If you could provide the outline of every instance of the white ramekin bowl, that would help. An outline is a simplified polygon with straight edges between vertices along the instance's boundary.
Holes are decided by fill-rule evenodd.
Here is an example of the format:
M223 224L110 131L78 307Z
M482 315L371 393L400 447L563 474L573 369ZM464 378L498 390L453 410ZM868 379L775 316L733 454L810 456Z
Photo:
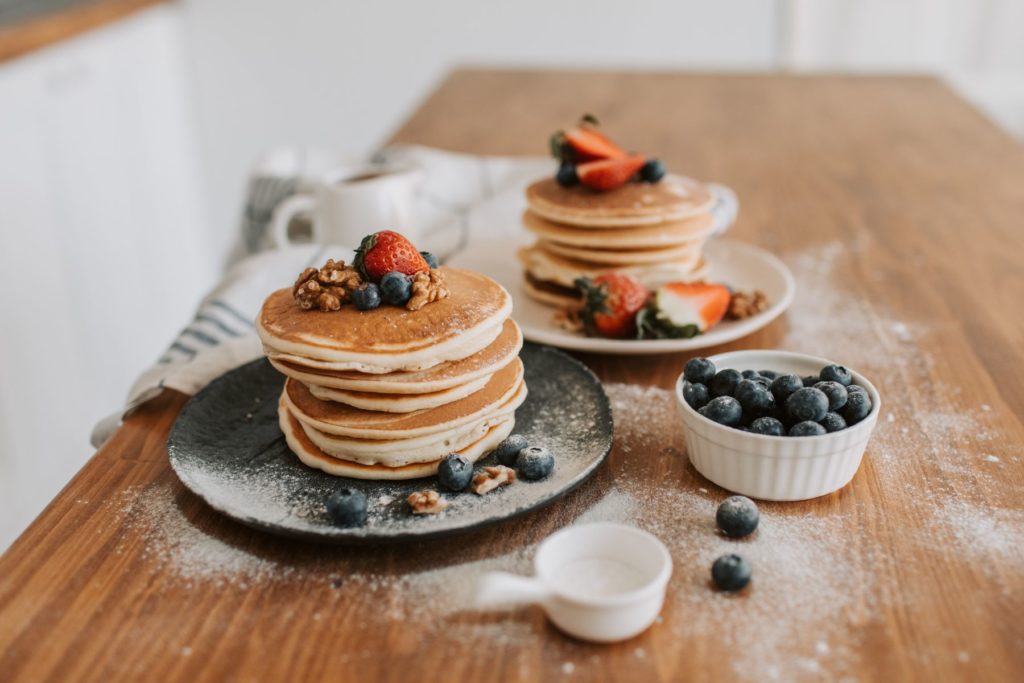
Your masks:
M868 393L872 402L871 412L864 420L844 430L819 436L803 437L777 437L750 433L715 423L699 414L683 398L684 378L681 374L676 385L676 397L683 424L689 460L701 474L722 488L754 498L778 501L804 500L824 495L840 489L852 479L859 467L868 441L877 421L881 405L879 392L863 375L851 370L854 384L862 386ZM725 353L709 357L717 369L758 370L764 369L801 376L818 373L822 367L836 362L804 354L770 350L751 350Z

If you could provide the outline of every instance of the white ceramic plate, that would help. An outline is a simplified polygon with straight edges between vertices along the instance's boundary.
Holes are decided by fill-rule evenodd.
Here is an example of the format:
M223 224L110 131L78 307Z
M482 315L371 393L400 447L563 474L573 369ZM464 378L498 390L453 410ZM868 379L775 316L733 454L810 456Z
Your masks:
M588 337L563 330L552 323L554 308L543 305L529 298L524 291L522 267L514 255L520 244L511 240L507 242L491 241L474 244L450 260L450 265L480 271L500 282L512 295L514 302L513 316L520 325L527 340L567 349L600 353L630 354L634 355L668 353L693 350L719 345L744 337L764 327L787 309L792 301L795 290L795 281L789 269L777 258L760 248L733 240L715 239L706 246L705 253L710 263L709 281L726 283L736 289L746 291L757 289L765 293L770 304L768 310L744 320L723 322L704 334L688 339L638 340L618 340Z

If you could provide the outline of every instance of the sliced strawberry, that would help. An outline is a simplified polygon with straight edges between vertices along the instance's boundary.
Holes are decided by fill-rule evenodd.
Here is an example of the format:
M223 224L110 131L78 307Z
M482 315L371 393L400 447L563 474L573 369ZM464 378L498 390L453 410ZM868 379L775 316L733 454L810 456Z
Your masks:
M657 290L653 299L653 305L658 319L677 328L682 328L688 325L696 325L699 331L703 332L717 324L722 320L728 308L731 296L729 289L723 285L700 282L691 283L675 282L664 285Z
M576 171L580 181L584 186L601 191L607 191L618 188L628 182L644 165L646 161L645 157L638 154L628 156L584 163L577 166Z
M626 152L604 135L592 127L586 126L581 126L569 130L564 133L565 140L570 146L574 152L575 159L580 162L594 160L618 158L626 156Z
M592 279L580 277L575 284L583 291L584 297L583 317L589 331L606 337L619 338L634 336L636 332L636 315L647 303L649 292L636 278L624 273L609 272Z

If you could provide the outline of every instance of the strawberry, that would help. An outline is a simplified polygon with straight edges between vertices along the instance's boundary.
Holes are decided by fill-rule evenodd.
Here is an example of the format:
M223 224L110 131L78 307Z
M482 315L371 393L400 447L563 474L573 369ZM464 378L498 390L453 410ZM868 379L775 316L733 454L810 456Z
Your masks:
M590 126L580 126L564 132L565 141L572 149L574 153L574 159L579 162L585 161L618 158L626 156L626 152L599 131Z
M645 157L638 154L633 154L627 156L611 159L592 161L578 165L576 171L582 185L601 191L607 191L615 189L627 183L646 163Z
M367 281L379 282L384 275L394 270L410 276L416 273L430 270L428 263L411 242L402 235L393 231L381 231L364 237L356 253L353 265Z
M656 290L644 315L640 316L639 324L642 338L648 337L659 338L689 338L701 333L719 323L727 311L732 294L724 285L701 282L688 283L675 282L663 285Z
M636 315L646 304L649 294L648 290L635 278L625 273L609 272L592 279L580 278L575 281L584 294L584 303L583 316L588 332L607 337L620 338L633 336L636 332Z

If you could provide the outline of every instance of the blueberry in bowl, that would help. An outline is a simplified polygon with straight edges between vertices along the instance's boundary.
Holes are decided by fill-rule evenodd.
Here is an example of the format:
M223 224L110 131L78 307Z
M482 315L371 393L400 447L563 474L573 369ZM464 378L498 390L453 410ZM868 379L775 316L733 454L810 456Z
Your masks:
M804 500L829 493L846 485L857 472L881 408L881 399L873 384L857 371L835 361L797 353L767 350L730 352L701 359L692 359L676 383L677 402L686 442L687 455L697 471L723 488L755 499L774 500Z

